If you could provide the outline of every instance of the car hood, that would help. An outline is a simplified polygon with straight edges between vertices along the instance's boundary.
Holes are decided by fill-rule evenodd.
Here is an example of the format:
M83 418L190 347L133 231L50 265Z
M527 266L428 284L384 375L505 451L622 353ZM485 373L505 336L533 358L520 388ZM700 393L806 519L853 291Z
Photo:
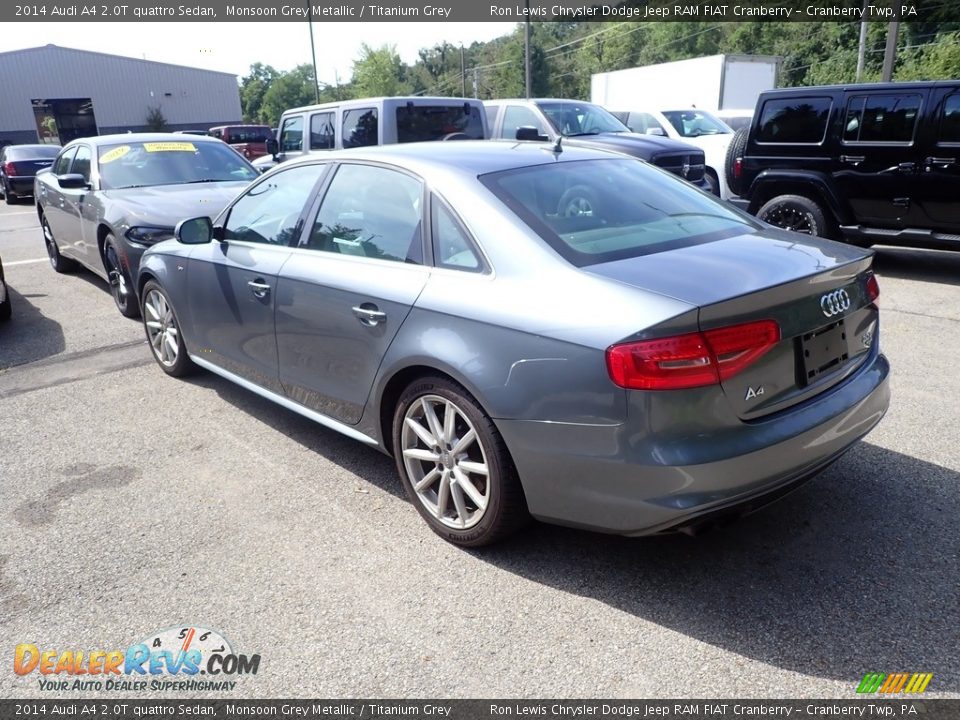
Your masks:
M676 153L680 152L693 153L703 152L698 148L688 143L665 137L625 132L623 133L605 133L594 135L564 138L562 143L574 146L611 150L641 157L652 157L666 153Z
M872 255L870 251L822 239L770 228L755 232L739 232L734 230L726 237L713 241L583 268L587 272L702 307L832 270L839 267L866 260Z
M215 218L226 205L248 185L246 180L225 182L157 186L149 187L108 190L102 192L102 196L112 213L125 216L131 226L142 223L165 227L174 227L180 220L201 216Z

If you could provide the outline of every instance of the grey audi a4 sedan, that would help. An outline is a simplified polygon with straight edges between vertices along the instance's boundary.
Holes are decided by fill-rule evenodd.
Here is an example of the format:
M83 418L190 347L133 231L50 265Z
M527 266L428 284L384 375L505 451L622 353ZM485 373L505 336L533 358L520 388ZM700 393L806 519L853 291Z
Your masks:
M772 228L650 165L605 151L525 143L465 141L357 149L283 164L253 183L212 222L206 218L184 220L175 239L152 246L144 255L137 284L148 342L161 369L175 377L203 367L310 419L390 454L413 504L433 530L456 545L477 546L500 539L532 517L545 521L632 536L699 527L721 515L751 510L785 493L827 466L878 423L888 406L888 362L879 350L877 286L870 251Z

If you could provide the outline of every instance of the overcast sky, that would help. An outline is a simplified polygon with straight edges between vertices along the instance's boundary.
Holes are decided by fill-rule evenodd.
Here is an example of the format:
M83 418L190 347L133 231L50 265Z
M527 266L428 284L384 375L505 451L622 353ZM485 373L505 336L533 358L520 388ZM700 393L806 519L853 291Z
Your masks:
M10 24L0 36L0 52L49 44L230 72L240 76L246 75L250 64L259 61L284 71L310 61L310 39L307 22L229 22L166 23L141 21L136 23L55 22ZM416 59L418 49L446 41L456 45L488 40L512 32L514 24L502 22L477 23L411 22L377 23L313 22L319 80L334 85L337 73L341 82L348 80L362 43L375 47L392 43L405 62L411 63Z

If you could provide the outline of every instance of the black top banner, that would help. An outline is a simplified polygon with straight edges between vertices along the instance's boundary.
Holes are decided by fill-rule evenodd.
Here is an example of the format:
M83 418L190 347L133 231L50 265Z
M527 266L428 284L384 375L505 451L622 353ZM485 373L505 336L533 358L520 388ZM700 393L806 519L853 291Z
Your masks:
M739 22L750 21L802 22L823 21L854 22L887 22L891 21L937 23L960 21L960 3L953 0L919 0L912 2L901 0L769 0L693 0L689 2L658 0L615 2L594 2L579 0L393 0L300 0L286 3L276 0L151 0L96 2L85 0L41 0L30 3L4 3L0 9L0 22L73 21L128 21L285 22L309 20L327 22L360 22L427 21L450 22L499 21L579 21L602 22L642 21Z

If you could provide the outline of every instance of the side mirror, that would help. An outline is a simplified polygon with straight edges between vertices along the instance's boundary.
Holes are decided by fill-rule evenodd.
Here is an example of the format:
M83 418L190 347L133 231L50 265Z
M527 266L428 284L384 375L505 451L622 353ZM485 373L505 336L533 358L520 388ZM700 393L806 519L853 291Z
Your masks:
M532 126L522 126L517 129L515 136L515 139L519 141L545 141L549 139L547 136L539 133L538 129Z
M279 151L279 146L277 140L274 138L268 138L266 141L266 146L267 152L275 157Z
M213 237L213 229L211 221L209 217L198 217L181 221L177 225L175 229L175 236L178 242L189 245L209 243Z
M57 179L59 186L64 189L85 189L89 187L89 185L86 179L82 174L76 173L71 173L57 176Z
M665 133L663 129L658 127L650 127L646 129L645 134L649 135L660 136L665 136Z

